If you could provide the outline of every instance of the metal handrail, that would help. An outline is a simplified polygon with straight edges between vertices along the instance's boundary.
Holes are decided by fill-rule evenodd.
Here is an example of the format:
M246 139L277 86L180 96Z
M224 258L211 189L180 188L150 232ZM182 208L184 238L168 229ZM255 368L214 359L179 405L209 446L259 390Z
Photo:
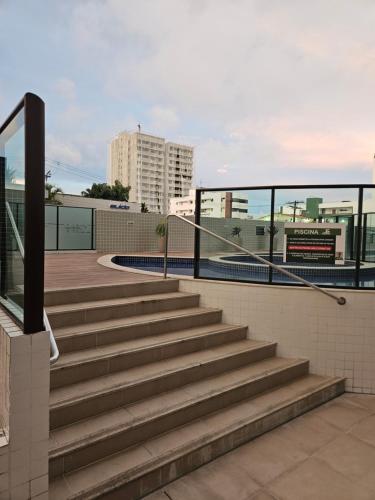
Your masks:
M60 355L52 329L45 309L43 309L43 319L45 330L48 331L51 349L50 364L54 364L58 360ZM7 212L16 240L19 251L23 261L25 256L25 252L23 244L10 206L8 201L5 202Z
M296 275L286 270L282 267L270 262L256 254L237 244L199 225L194 223L183 217L175 214L168 214L166 218L165 245L164 258L164 278L167 278L167 270L168 262L167 264L168 252L168 221L170 217L175 217L192 226L241 251L249 255L258 261L293 279L298 281L311 288L335 300L340 305L346 304L346 299L343 297L339 297Z

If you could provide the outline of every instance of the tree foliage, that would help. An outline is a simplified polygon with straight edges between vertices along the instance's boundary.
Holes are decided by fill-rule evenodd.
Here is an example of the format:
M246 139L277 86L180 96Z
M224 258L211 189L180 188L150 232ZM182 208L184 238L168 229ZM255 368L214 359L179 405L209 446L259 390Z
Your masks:
M82 196L87 197L104 199L118 201L128 201L129 196L130 186L124 186L120 181L116 180L112 186L106 183L93 183L91 188L87 188L86 190L81 192Z
M149 210L145 202L142 202L141 205L141 213L148 213L149 211Z
M232 228L231 236L235 236L239 237L242 230L242 228L238 226L236 226Z
M56 200L56 195L59 194L63 194L63 190L58 186L53 184L47 183L45 185L45 189L47 193L47 198L46 196L47 201L51 202L58 203Z

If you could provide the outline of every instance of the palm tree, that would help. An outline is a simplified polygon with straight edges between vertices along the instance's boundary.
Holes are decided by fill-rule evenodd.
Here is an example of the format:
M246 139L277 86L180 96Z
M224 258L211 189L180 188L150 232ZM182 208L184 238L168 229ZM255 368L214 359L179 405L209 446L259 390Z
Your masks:
M82 196L87 197L111 200L118 201L128 201L129 196L130 186L123 186L120 181L116 180L113 186L106 183L93 183L91 188L87 188L86 190L81 192Z
M47 183L45 185L45 189L47 193L47 195L46 200L53 203L61 203L56 200L56 195L59 194L63 194L63 190L59 187L53 184Z

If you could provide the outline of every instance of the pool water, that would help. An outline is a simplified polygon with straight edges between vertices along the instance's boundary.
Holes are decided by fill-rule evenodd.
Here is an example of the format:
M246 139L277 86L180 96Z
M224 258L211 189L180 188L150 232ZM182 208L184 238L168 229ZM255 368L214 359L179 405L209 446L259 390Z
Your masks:
M201 259L199 263L199 277L235 281L262 282L269 283L269 267L265 265L259 265L255 259L244 255L237 255L233 256L225 256L223 260ZM291 267L287 269L315 284L341 287L354 286L354 270L352 262L346 262L344 266L327 266L321 265L314 267L310 265ZM112 258L112 262L118 265L152 272L163 273L164 267L163 257L124 256L116 256ZM187 276L194 276L194 263L193 258L168 257L168 274ZM361 269L360 287L375 288L375 267ZM293 283L292 279L276 271L272 271L272 282L283 284ZM281 265L281 259L275 258L274 262Z

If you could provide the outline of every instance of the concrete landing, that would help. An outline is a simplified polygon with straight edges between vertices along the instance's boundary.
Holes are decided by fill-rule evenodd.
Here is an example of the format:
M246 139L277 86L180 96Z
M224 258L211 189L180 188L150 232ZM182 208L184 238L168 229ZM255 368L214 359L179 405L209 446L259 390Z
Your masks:
M146 500L318 500L375 500L375 396L347 393L250 442L147 496Z

